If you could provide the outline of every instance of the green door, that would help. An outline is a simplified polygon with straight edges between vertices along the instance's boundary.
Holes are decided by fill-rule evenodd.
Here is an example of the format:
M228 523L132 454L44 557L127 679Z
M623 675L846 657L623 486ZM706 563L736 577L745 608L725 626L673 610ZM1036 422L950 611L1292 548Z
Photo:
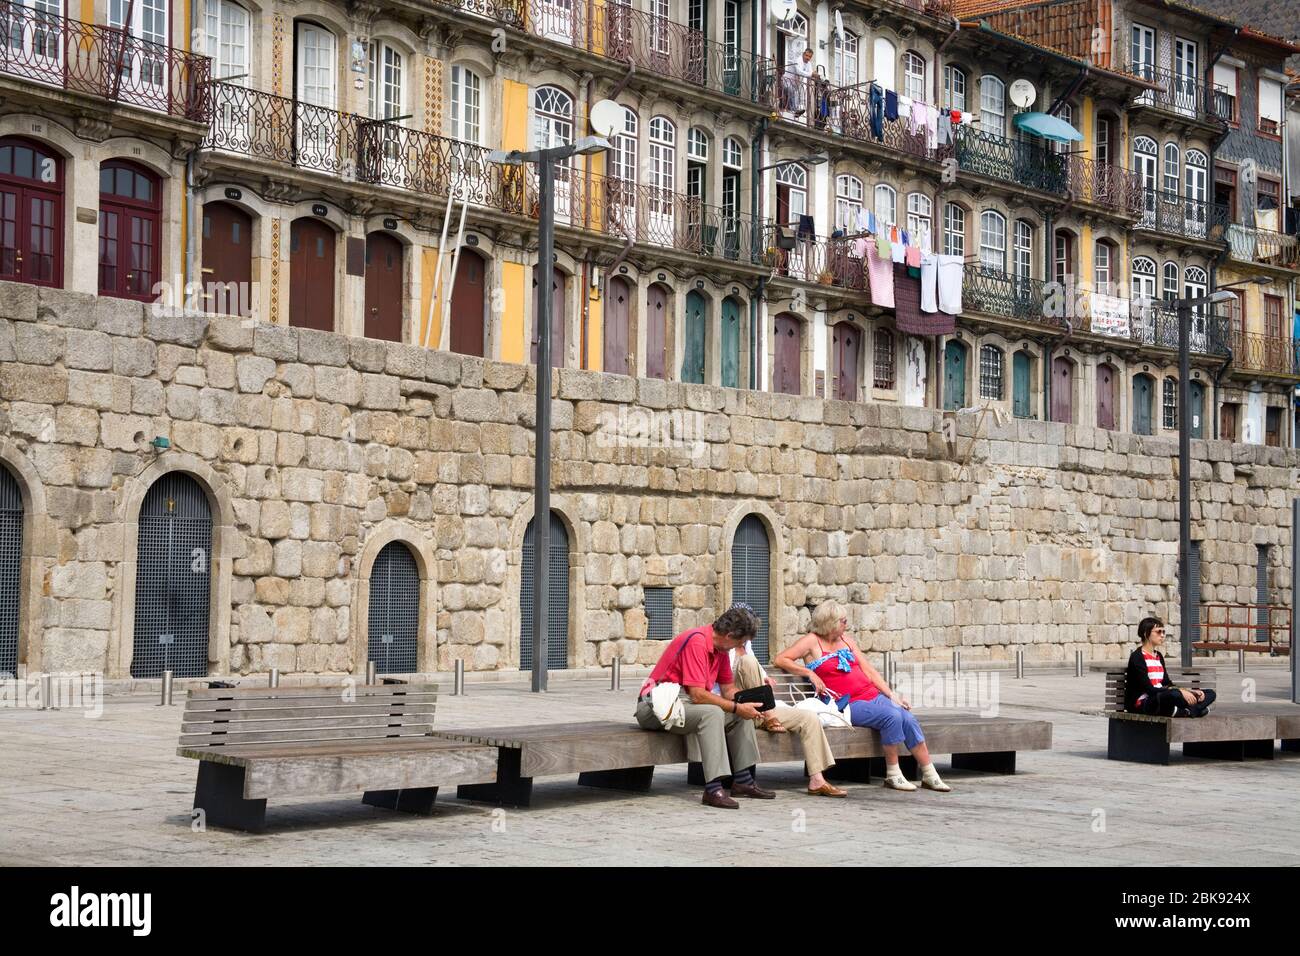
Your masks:
M740 303L731 297L722 302L721 317L722 326L721 335L721 386L735 388L739 387L740 345Z
M685 338L681 377L682 382L703 384L705 378L705 350L706 310L705 299L698 291L691 291L686 297Z
M1141 435L1152 435L1152 411L1154 387L1154 381L1150 376L1143 374L1134 376L1132 390L1133 412L1133 433Z
M964 344L955 340L947 342L945 354L944 407L952 411L966 406L966 376L967 350Z
M1204 437L1203 427L1205 414L1204 407L1204 387L1202 383L1194 381L1190 385L1190 436L1198 439Z
M1018 418L1033 418L1030 397L1030 357L1028 353L1022 350L1016 352L1013 357L1013 414Z

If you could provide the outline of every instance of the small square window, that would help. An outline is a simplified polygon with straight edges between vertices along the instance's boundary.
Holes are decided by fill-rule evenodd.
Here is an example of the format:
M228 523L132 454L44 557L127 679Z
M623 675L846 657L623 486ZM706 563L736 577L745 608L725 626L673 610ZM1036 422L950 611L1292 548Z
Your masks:
M645 587L644 592L644 607L648 622L647 639L656 640L666 640L674 637L673 622L673 589L668 587Z

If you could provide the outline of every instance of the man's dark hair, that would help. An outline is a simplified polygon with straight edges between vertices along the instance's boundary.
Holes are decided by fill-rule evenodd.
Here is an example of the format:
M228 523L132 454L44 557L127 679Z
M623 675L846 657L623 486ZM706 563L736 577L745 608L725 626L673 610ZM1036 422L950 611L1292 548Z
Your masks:
M1156 626L1163 626L1164 621L1157 617L1146 617L1139 622L1138 629L1138 633L1140 641L1145 641Z
M734 640L741 641L753 639L757 633L759 622L754 613L747 609L739 607L732 607L719 616L713 623L714 633L727 636Z

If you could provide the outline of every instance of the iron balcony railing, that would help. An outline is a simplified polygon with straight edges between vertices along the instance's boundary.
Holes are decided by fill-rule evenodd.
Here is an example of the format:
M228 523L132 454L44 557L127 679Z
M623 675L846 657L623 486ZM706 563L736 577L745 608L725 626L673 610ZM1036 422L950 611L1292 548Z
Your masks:
M614 1L598 4L591 0L433 0L438 3L491 19L523 32L634 66L644 71L751 101L757 99L756 78L769 61L708 38L704 32Z
M15 76L40 84L136 106L203 123L209 118L208 84L210 72L210 58L135 38L122 29L87 23L36 10L21 3L0 0L0 74Z
M1035 143L1024 142L962 125L956 130L954 154L962 170L1011 183L1016 183L1050 193L1064 193L1068 180L1065 155L1054 153Z
M965 312L977 312L1009 319L1056 327L1061 324L1059 317L1049 316L1045 301L1042 280L1010 274L975 262L965 264L961 303Z
M1176 351L1179 345L1177 313L1163 300L1132 299L1131 338L1135 343ZM1226 355L1228 318L1211 314L1203 309L1192 310L1189 332L1189 351L1204 355Z
M1142 215L1143 197L1140 177L1134 172L1078 155L1069 155L1067 167L1069 188L1075 199L1107 207L1118 212L1134 216Z
M1244 262L1261 263L1289 269L1300 269L1300 244L1297 237L1235 223L1228 223L1226 234L1232 258Z
M1158 84L1159 89L1143 91L1134 101L1135 106L1147 106L1178 113L1204 121L1218 123L1225 122L1216 105L1214 94L1217 89L1192 75L1182 74L1144 62L1137 62L1126 65L1126 72L1145 80Z
M769 223L764 230L765 247L760 251L759 262L772 268L772 278L811 283L860 292L867 291L868 285L864 270L865 260L858 254L856 239L836 237L799 236L794 225L782 227Z
M1234 329L1228 333L1227 342L1232 352L1232 365L1245 370L1287 375L1296 374L1297 370L1295 351L1291 337L1245 332Z
M1226 239L1225 235L1229 220L1228 209L1225 205L1185 197L1177 193L1160 190L1144 189L1143 193L1142 210L1134 227L1188 238L1222 242Z

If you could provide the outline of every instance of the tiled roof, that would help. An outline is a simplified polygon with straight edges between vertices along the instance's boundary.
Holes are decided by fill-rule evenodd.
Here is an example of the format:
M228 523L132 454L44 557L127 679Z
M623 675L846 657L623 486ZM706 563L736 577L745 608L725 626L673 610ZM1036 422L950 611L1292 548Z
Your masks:
M1249 26L1253 30L1268 37L1281 39L1294 43L1300 42L1300 0L1201 0L1202 3L1212 8L1220 15L1237 23ZM1287 64L1300 70L1300 55L1291 55Z

